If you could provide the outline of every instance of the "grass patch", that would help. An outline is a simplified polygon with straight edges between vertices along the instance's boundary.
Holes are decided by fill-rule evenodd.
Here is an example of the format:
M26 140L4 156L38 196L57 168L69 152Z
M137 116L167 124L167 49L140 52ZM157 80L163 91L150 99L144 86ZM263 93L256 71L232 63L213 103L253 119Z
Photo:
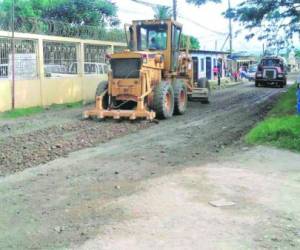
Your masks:
M16 109L9 111L5 111L7 112L0 113L0 119L16 119L14 118L29 116L46 111L47 110L57 110L69 108L79 108L83 107L83 105L82 101L78 102L62 104L54 104L46 108L37 106L39 107L24 108Z
M73 108L79 108L83 107L83 102L81 101L77 102L62 104L51 104L53 105L49 106L49 109L58 109Z
M9 111L5 111L7 112L0 113L0 118L9 119L17 118L19 117L28 116L39 113L44 111L44 108L40 107L33 107L29 108L24 108L16 109Z
M297 85L295 84L289 88L287 92L282 95L277 103L271 111L270 110L269 116L279 117L282 116L291 115L295 114L296 110L296 103L297 105L296 95Z
M298 151L300 152L300 116L283 116L285 117L272 118L268 118L264 121L260 123L246 135L246 142L252 144L265 144L288 149Z
M282 95L277 103L274 107L269 113L266 119L260 123L249 132L246 136L246 142L250 144L264 144L287 149L300 152L300 116L296 115L296 85L292 85L287 92Z

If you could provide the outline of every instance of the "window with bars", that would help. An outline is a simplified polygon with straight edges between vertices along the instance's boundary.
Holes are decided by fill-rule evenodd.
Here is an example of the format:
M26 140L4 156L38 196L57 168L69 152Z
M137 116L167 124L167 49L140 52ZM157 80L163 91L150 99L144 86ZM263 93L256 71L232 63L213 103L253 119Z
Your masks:
M14 73L16 79L29 79L37 77L38 73L37 72L37 43L35 40L31 40L15 39L14 42L15 51L14 60ZM7 78L11 79L13 71L12 68L13 61L12 50L12 43L11 39L5 38L0 38L0 78L4 79Z
M107 54L111 52L111 50L110 46L100 45L91 45L87 44L85 45L84 46L84 70L85 74L96 74L98 75L103 74L107 74L108 70L108 62L106 58Z
M78 73L77 47L76 43L70 43L50 42L43 42L44 58L44 69L46 77L59 76L74 75Z

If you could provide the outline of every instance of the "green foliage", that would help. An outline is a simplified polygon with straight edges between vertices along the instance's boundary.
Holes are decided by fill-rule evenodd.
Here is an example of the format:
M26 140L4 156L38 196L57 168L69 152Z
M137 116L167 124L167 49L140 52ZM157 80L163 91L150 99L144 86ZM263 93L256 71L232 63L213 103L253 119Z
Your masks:
M111 41L125 41L124 32L117 29L106 28L109 27L113 27L118 24L119 20L117 18L117 8L115 4L107 0L15 0L15 30L19 32L35 33L42 34L93 39L99 39ZM5 30L10 30L11 26L11 16L12 0L0 0L0 29Z
M276 105L274 107L270 112L269 115L271 116L278 117L282 116L291 115L295 114L295 108L297 103L296 96L296 92L297 88L296 84L289 88L288 92L284 93L280 98Z
M260 40L265 40L267 48L272 53L278 54L282 50L288 47L292 47L293 45L292 39L294 34L299 34L300 28L299 29L300 15L300 2L291 0L242 0L240 4L235 8L231 8L224 13L226 18L234 18L234 20L238 21L250 32L246 35L246 39L250 39L256 36ZM221 0L185 0L188 2L199 6L208 2L213 2L218 3L223 1Z
M247 134L246 138L246 142L253 144L265 144L287 149L299 151L300 153L300 116L294 115L296 111L296 84L289 89L287 93L283 94L276 105L270 112L268 116L265 120L260 123Z
M251 144L266 144L282 148L293 150L300 151L300 116L284 116L286 117L274 118L269 118L262 122L256 127L252 130L250 132L246 137L246 141Z
M154 18L157 19L159 19L163 20L164 19L168 19L172 17L172 9L170 7L161 5L157 5L154 9L153 7L154 14Z
M183 34L181 35L180 48L184 49L188 47L187 46L188 39L189 37L189 44L190 42L189 47L191 49L200 49L200 44L199 40L195 37L191 36L187 36Z
M16 25L24 18L35 18L53 20L73 24L103 26L110 25L115 26L119 21L117 18L117 8L115 4L107 0L15 0L15 9ZM11 23L11 18L12 0L4 0L0 2L0 15L2 23Z
M116 16L117 14L117 10L116 5L109 1L105 0L63 0L58 4L53 6L49 6L46 10L42 12L42 18L52 19L69 23L75 24L86 25L90 25L94 26L98 25L102 26L111 25L113 26L119 24L119 21Z

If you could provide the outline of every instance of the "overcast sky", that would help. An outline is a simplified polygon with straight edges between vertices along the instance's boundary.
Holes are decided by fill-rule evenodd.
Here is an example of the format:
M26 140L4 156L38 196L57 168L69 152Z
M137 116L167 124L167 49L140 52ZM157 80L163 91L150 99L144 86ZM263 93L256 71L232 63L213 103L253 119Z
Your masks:
M220 50L225 40L228 33L228 20L223 17L222 14L227 8L227 0L221 4L209 3L197 8L193 5L187 4L185 0L178 0L178 21L183 24L183 31L185 34L192 35L198 38L201 45L201 49L207 49L211 50L215 49L217 40L217 49ZM152 19L154 14L152 8L139 4L135 3L130 0L111 0L116 3L119 9L119 17L123 23L129 23L135 19ZM258 52L262 50L262 43L254 39L249 42L244 39L244 35L240 35L234 38L233 47L234 45L234 51L253 51ZM153 3L162 4L172 6L172 0L144 0ZM233 7L242 0L231 0ZM233 26L234 31L239 30L238 24L234 23ZM188 20L193 20L197 23L206 27L206 29ZM211 31L215 31L221 33L225 33L225 35L219 34ZM224 49L228 49L229 45L228 42Z

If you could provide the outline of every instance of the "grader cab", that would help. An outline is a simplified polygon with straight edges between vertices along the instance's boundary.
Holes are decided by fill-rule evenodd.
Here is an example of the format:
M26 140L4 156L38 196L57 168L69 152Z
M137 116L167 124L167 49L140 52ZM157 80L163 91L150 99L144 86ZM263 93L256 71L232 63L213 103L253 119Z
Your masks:
M99 85L96 92L96 104L95 108L84 112L84 118L95 117L102 119L108 117L118 119L125 117L133 120L139 118L145 118L152 121L155 117L164 119L172 117L174 113L180 115L186 111L188 98L199 98L203 101L208 102L209 92L209 88L205 86L198 87L197 79L193 80L193 69L192 60L187 52L180 52L180 39L182 28L180 24L172 20L146 20L142 21L135 21L128 27L127 38L129 50L112 54L110 60L111 70L108 76L108 81L102 82Z

